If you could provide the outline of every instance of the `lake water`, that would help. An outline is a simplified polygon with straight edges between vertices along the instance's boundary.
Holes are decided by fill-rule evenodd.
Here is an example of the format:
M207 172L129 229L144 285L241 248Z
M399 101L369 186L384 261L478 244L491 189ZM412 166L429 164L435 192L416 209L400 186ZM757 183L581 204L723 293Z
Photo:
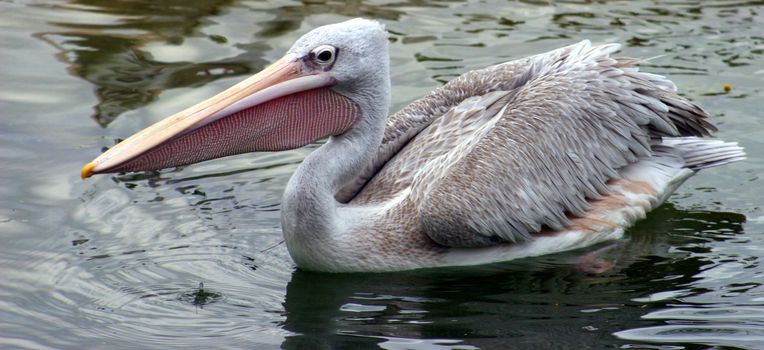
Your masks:
M649 348L653 349L764 348L764 185L762 152L764 142L764 1L404 1L345 2L303 1L40 1L0 0L0 348L227 348L346 349ZM740 141L750 155L748 161L701 172L607 252L616 266L603 274L586 274L575 267L577 258L591 249L482 267L385 274L330 275L297 271L282 242L279 218L280 195L292 171L315 146L277 154L244 155L156 173L98 176L84 182L79 179L80 167L115 142L182 108L215 94L281 56L294 40L313 27L359 16L375 18L385 23L391 34L394 109L468 70L582 41L623 43L622 55L653 59L642 69L669 76L679 85L681 93L705 107L719 127L718 138Z

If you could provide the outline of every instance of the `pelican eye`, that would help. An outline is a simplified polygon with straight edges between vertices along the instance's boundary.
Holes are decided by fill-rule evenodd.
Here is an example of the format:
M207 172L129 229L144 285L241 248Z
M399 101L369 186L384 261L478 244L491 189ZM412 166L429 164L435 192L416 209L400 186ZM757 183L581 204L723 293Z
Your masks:
M337 50L335 47L327 45L323 45L318 47L311 51L311 56L314 62L320 65L325 67L329 66L335 62Z

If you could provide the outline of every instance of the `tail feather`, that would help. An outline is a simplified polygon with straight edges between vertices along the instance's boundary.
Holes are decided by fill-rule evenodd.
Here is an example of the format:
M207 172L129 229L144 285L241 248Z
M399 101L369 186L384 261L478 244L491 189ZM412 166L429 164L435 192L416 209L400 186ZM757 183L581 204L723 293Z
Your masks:
M666 137L662 139L660 146L670 147L678 151L685 164L685 167L695 171L722 165L745 159L746 155L743 148L739 146L736 142L726 142L721 140L705 139L694 137L678 137L676 138Z

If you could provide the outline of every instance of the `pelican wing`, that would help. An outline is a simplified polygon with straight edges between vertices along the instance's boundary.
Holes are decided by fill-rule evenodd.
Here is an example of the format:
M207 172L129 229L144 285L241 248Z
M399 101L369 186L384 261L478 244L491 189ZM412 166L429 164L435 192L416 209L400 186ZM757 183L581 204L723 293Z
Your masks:
M588 201L608 193L607 181L618 177L618 169L652 155L651 140L664 136L704 136L714 129L701 109L675 93L675 85L663 77L637 71L636 60L611 58L610 54L618 49L617 45L592 46L585 42L522 60L514 61L465 74L392 117L379 155L357 181L354 202L389 200L408 188L423 229L435 242L452 247L484 246L503 241L522 241L544 228L561 229L569 223L568 215L583 216L589 205Z
M468 72L410 104L400 111L392 115L388 118L381 146L376 154L355 180L347 184L335 197L342 203L352 200L358 200L357 196L373 177L417 135L435 120L466 99L500 89L509 90L522 85L531 62L543 57L540 55L517 60L475 71ZM392 193L384 190L380 192L372 191L376 195L380 195L386 198L385 194ZM563 48L551 52L545 55L555 54L558 50L561 52L569 48Z

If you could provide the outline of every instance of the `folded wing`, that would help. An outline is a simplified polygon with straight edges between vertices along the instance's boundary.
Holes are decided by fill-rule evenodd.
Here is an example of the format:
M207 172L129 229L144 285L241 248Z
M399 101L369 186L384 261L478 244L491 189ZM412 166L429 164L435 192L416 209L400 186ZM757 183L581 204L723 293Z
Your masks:
M705 136L715 129L700 108L675 93L675 85L663 77L637 71L636 60L611 58L610 54L618 49L617 45L592 46L586 41L559 50L467 73L391 117L379 154L355 182L348 185L337 197L356 202L369 202L388 199L408 189L424 231L436 242L451 247L485 246L502 241L522 241L544 228L560 229L569 224L569 215L582 216L589 206L588 201L608 193L607 181L618 177L618 169L651 156L654 140L664 136Z

